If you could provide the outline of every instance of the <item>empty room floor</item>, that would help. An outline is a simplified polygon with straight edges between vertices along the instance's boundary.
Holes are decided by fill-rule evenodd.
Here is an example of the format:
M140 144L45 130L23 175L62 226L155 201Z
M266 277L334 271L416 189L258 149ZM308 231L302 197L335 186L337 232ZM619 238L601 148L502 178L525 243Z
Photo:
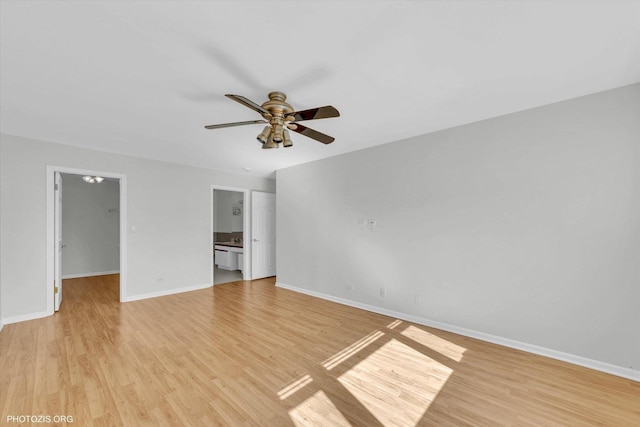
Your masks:
M217 425L304 426L311 425L401 426L429 425L640 425L640 383L592 370L307 296L274 287L274 279L229 283L202 290L122 304L118 302L118 276L104 276L100 279L65 282L62 310L54 316L5 326L0 335L0 415L4 421L8 415L70 415L76 425Z

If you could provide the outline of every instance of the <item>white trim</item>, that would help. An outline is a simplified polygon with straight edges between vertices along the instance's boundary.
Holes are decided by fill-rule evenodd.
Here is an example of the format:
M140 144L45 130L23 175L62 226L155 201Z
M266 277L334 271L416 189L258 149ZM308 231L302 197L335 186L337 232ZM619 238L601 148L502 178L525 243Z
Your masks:
M171 295L198 290L209 288L213 287L212 283L206 283L206 284L183 287L177 288L154 292L136 295L130 296L123 302L129 302L147 299L165 296Z
M210 272L211 284L215 284L214 271L214 218L215 214L214 197L214 190L230 191L243 193L243 261L243 280L251 280L251 265L250 261L251 257L250 230L251 199L250 198L251 190L244 188L228 187L211 184L209 193L210 197L210 212L209 216L210 220L210 244L209 246L211 251L210 256Z
M640 371L611 364L567 353L494 335L428 319L350 300L310 290L289 285L276 281L276 286L285 289L345 305L415 323L465 336L500 345L559 360L610 374L640 382Z
M127 291L127 185L126 174L84 169L73 168L60 166L48 165L46 167L46 246L46 281L45 285L46 299L46 311L47 315L54 315L54 309L53 285L54 275L54 214L53 210L54 206L54 176L55 172L66 174L87 175L98 175L107 178L119 179L120 211L120 289L120 302L126 301L128 296Z
M50 313L46 311L41 311L43 312L30 313L16 316L8 317L2 319L2 324L5 325L31 320L37 319L45 317L50 316Z
M113 271L95 272L85 273L81 273L64 275L63 274L62 279L70 279L77 278L90 277L107 275L116 274L120 273L120 270L115 270Z

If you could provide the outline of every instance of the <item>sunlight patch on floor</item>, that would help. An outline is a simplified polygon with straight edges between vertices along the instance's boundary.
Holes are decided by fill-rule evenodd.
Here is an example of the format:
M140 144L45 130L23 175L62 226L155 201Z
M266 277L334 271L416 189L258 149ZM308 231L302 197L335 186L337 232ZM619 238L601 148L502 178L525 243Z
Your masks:
M393 329L399 325L402 324L402 321L398 319L396 319L388 325L387 326L388 329Z
M438 336L417 327L410 325L400 333L401 334L451 359L457 362L461 361L466 350L466 348L457 345Z
M453 370L395 339L392 339L337 379L342 385L372 414L384 425L414 425L419 421L448 379Z
M288 412L294 424L299 427L318 426L349 426L351 425L339 410L335 406L322 390L320 390Z
M384 335L384 333L380 331L375 331L352 344L329 358L322 362L322 366L329 370L330 370L375 341Z
M294 381L280 390L278 393L280 400L284 400L313 381L313 379L307 374Z

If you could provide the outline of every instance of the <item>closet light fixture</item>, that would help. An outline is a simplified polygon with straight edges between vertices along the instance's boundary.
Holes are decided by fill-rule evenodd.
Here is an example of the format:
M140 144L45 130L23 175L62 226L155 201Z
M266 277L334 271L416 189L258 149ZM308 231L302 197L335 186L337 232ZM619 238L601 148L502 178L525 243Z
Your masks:
M83 179L85 182L90 183L99 183L103 181L104 179L103 177L97 176L84 176Z

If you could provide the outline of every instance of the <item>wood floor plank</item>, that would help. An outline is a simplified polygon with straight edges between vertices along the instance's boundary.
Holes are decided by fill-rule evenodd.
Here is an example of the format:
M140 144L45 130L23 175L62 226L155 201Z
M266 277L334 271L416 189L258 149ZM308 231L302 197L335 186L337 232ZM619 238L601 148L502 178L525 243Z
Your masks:
M572 425L640 426L640 383L573 365L310 297L274 287L274 279L229 283L202 290L123 304L119 303L118 275L65 280L62 309L54 316L5 326L0 335L0 415L4 421L7 415L73 415L74 425L95 426L129 425L134 426L264 426L351 425L359 426L458 425Z

